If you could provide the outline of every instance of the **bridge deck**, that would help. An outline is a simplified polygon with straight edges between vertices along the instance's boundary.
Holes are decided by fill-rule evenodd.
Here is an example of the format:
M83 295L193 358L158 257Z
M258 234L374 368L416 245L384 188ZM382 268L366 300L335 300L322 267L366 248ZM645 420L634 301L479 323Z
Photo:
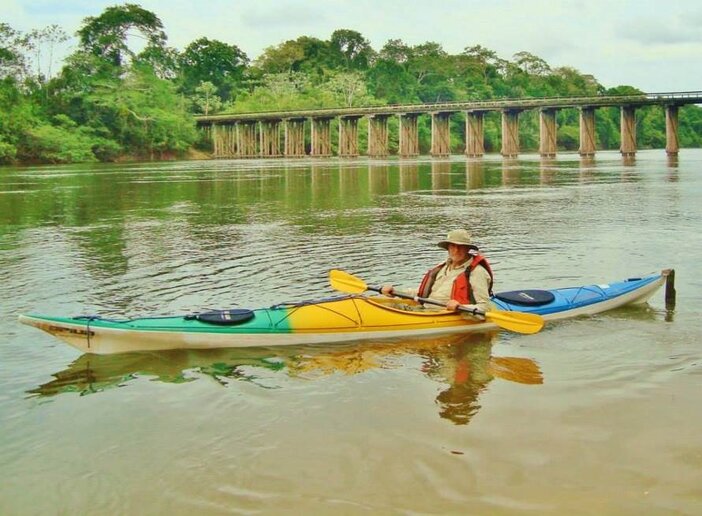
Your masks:
M466 101L357 107L349 108L315 109L288 111L272 111L222 114L196 117L198 125L208 125L218 122L254 120L277 120L303 118L335 117L402 114L413 113L419 114L430 113L472 112L506 110L553 109L593 107L591 108L620 106L673 105L702 104L702 91L692 91L690 92L646 93L634 95L607 95L575 97L548 97L513 99L499 99L483 101Z

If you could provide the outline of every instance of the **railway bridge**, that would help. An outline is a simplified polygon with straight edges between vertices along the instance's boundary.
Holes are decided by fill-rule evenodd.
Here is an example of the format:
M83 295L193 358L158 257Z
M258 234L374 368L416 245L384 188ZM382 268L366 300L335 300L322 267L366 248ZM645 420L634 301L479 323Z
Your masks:
M198 126L210 134L216 158L301 157L332 157L332 122L338 123L337 155L341 157L354 157L360 155L358 134L359 120L366 118L368 126L367 156L381 159L389 154L388 120L394 116L399 117L399 132L398 153L402 158L419 156L418 117L431 116L431 156L445 157L450 154L450 117L457 113L465 113L465 154L469 157L480 157L485 153L484 136L484 116L490 112L501 112L501 155L514 158L520 153L519 134L519 116L523 111L538 110L540 119L540 155L553 158L557 151L557 132L556 113L563 109L579 109L579 154L584 157L593 156L596 151L595 126L595 109L615 106L620 109L620 152L625 158L636 154L636 109L646 106L659 106L665 110L666 130L666 151L669 156L679 153L678 114L681 105L702 104L702 91L687 92L647 93L631 95L607 95L572 97L549 97L377 106L367 107L240 113L196 117ZM306 146L306 134L311 135Z

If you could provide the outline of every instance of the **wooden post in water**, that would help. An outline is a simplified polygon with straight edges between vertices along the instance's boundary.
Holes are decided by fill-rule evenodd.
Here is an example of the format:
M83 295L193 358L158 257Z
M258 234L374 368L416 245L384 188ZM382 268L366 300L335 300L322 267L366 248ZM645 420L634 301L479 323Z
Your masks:
M676 302L675 277L675 273L674 269L667 269L663 271L663 275L666 277L665 294L665 301L667 310L674 310Z
M311 156L318 157L328 157L332 155L331 140L331 118L327 117L317 117L312 118L311 127Z
M434 157L448 157L450 154L450 112L437 112L431 114L432 123L431 154Z
M466 113L466 147L465 154L469 157L481 157L485 154L484 141L484 111L470 111Z
M679 105L668 105L665 107L666 123L666 152L668 156L677 156L679 152L678 123L678 117Z
M504 157L517 157L519 153L519 125L518 123L520 110L512 109L504 109L502 112L502 147L501 152Z
M635 106L621 106L620 110L621 114L620 119L621 142L620 147L620 152L623 157L634 157L636 153L636 125Z
M305 157L305 132L304 130L305 118L291 118L284 121L284 156L290 158L301 157Z
M580 139L579 154L583 157L591 157L595 155L596 147L595 122L595 108L587 106L580 109Z
M555 157L557 150L557 131L556 116L557 110L552 108L545 108L540 111L540 155L543 157Z
M370 158L381 158L385 157L389 154L388 139L388 120L390 115L384 114L377 115L371 115L368 119L368 148L367 153Z
M399 115L400 128L399 135L399 155L402 157L414 157L419 155L418 122L417 123L419 113L404 113Z
M359 153L358 150L358 121L361 116L355 115L357 116L339 116L339 131L338 135L339 139L338 154L341 157L357 157Z

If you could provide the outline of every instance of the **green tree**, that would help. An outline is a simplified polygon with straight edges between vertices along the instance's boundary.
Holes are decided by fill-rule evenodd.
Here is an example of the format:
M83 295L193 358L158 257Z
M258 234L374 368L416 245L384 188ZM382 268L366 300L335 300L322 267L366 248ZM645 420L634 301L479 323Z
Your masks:
M514 62L525 74L540 75L545 75L550 72L551 68L543 59L530 53L525 51L523 51L513 54Z
M218 111L222 106L222 101L218 95L216 86L210 82L204 81L195 89L195 96L193 96L193 100L199 111L205 115Z
M332 50L328 41L321 40L313 37L302 36L294 40L288 40L277 46L269 47L254 61L254 67L263 74L269 73L300 72L307 74L312 81L316 83L323 82L327 73L338 64L338 57Z
M417 80L406 68L412 52L411 48L399 39L391 39L381 49L371 67L366 74L369 92L376 97L392 104L418 102L419 100L416 94L417 86Z
M76 34L79 36L81 48L112 63L116 66L121 66L136 55L135 51L129 48L128 36L131 30L137 30L147 43L145 49L164 47L167 39L161 20L153 13L135 4L127 3L119 6L107 7L100 16L85 18L81 27Z
M20 32L15 30L9 25L5 23L0 23L0 80L9 77L19 80L26 74L26 60L24 56L24 52L28 47L28 40Z
M250 92L241 95L233 105L233 112L248 112L259 111L304 109L311 108L334 107L335 103L329 92L320 89L313 85L308 75L301 72L267 74L263 75L259 85Z
M38 82L45 83L53 77L55 61L55 53L58 46L66 42L70 39L68 35L62 28L55 24L53 24L41 29L35 29L30 32L28 38L28 43L34 56L35 73Z
M149 67L133 67L123 80L103 81L96 84L93 90L86 98L95 130L107 130L113 139L130 153L152 159L157 155L161 157L165 155L182 152L188 149L196 140L194 122L187 112L186 107L177 94L172 83L155 76Z
M369 95L367 89L363 74L359 72L339 72L332 75L327 82L323 84L322 88L330 93L340 106L347 107L368 105L372 104L374 99Z
M288 40L277 46L273 46L267 47L261 55L255 60L254 65L264 73L277 73L292 72L299 69L299 64L305 60L305 51L304 47L299 41L293 40Z
M245 53L236 46L203 37L189 44L179 58L181 90L187 94L193 94L196 88L204 82L208 82L214 85L219 96L225 101L233 98L236 91L241 85L249 60Z
M347 70L366 70L373 59L374 52L368 40L363 37L359 32L346 29L340 29L333 32L329 42L329 46L332 52L338 59L338 63L332 63Z

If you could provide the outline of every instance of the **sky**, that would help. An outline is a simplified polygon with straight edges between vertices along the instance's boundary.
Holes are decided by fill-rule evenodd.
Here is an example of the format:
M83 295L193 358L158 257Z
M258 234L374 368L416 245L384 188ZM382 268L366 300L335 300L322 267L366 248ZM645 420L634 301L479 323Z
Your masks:
M456 54L471 46L480 45L494 51L503 59L511 60L515 53L525 51L540 57L552 67L569 66L584 74L591 74L606 88L628 84L647 92L702 91L702 0L322 0L130 0L160 17L168 38L168 44L180 50L201 36L238 46L253 61L266 48L300 36L311 36L326 40L337 28L359 31L377 51L390 39L399 39L412 46L430 41L438 43L449 53ZM125 3L115 0L0 0L0 21L24 32L56 24L73 36L87 16L99 16L106 7Z

